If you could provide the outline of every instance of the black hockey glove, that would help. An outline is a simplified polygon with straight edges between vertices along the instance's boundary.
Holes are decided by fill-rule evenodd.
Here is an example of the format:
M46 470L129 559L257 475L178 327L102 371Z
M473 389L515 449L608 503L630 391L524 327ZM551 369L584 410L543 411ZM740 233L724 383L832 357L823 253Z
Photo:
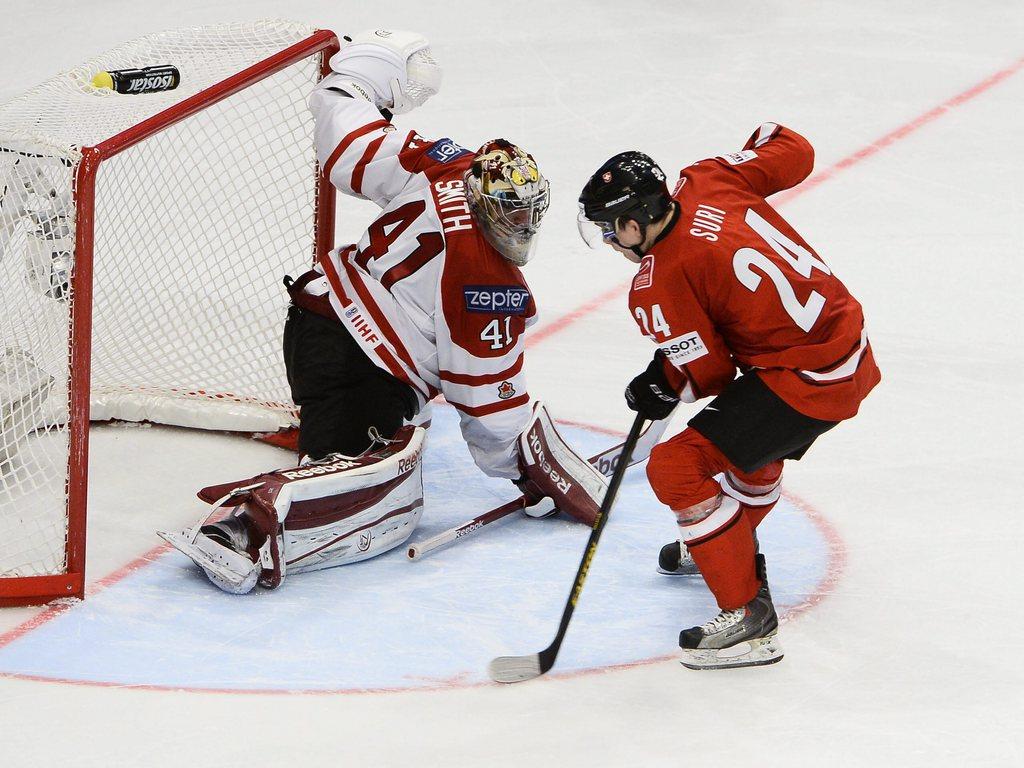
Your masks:
M633 379L625 390L625 398L630 409L641 414L646 418L653 421L661 420L669 416L680 400L673 390L665 375L663 367L663 356L659 349L645 371Z

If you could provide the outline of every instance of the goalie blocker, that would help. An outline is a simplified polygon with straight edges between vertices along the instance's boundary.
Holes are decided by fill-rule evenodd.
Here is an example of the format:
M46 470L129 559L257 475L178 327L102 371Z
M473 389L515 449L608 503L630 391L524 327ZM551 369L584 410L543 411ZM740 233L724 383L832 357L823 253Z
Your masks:
M160 536L193 560L217 587L232 594L248 594L257 584L272 589L279 586L287 574L316 570L366 560L404 543L414 531L423 510L421 458L425 429L406 425L390 440L378 439L368 451L354 458L334 453L323 460L260 475L247 480L204 488L197 495L215 507L215 512L181 534L160 532ZM225 506L235 511L220 521L211 522Z
M593 525L607 486L607 480L597 469L571 449L556 430L545 406L539 401L534 404L533 417L519 439L519 461L521 476L517 484L526 497L528 506L536 504L544 497L550 497L557 508L588 525Z

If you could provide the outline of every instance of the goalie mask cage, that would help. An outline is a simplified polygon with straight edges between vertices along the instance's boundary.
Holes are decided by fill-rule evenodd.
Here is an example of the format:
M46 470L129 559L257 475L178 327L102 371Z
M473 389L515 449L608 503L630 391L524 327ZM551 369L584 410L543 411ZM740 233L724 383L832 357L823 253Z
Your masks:
M293 425L296 415L280 360L280 331L287 303L281 277L307 267L314 255L332 247L334 189L318 174L307 98L339 45L335 34L291 22L263 21L202 27L156 34L117 48L51 80L0 107L0 573L0 605L32 604L84 594L89 421L118 419L222 430L273 431ZM175 90L129 96L91 85L97 72L170 64L180 69L181 83Z

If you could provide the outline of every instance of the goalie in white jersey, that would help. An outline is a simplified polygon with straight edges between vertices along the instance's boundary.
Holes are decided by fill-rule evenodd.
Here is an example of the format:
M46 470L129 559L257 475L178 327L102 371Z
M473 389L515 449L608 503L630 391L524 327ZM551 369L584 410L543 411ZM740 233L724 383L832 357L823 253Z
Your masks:
M432 140L394 126L390 116L419 106L440 88L440 72L422 35L379 29L358 34L331 59L331 70L309 98L315 121L315 144L322 171L341 192L374 201L382 210L357 243L337 248L288 286L292 301L284 333L285 362L294 400L300 408L299 449L316 473L283 471L202 491L201 497L238 507L233 517L169 538L225 590L244 593L257 582L276 587L287 565L294 571L338 565L369 557L403 543L413 531L423 505L419 458L423 428L402 425L426 422L426 405L439 393L459 411L461 429L475 463L485 474L514 481L532 503L549 496L560 509L589 524L595 516L606 481L559 438L544 407L531 399L524 377L524 330L537 319L534 300L520 270L533 253L536 233L549 204L549 186L531 155L504 139L495 139L473 153L447 138Z

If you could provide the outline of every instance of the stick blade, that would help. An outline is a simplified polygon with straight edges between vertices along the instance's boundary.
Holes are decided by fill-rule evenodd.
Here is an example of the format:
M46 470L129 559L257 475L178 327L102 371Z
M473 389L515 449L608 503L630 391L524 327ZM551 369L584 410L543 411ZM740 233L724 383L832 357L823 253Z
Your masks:
M542 668L540 654L531 654L523 656L503 656L495 658L490 662L488 669L489 676L496 682L503 683L513 683L527 681L538 677L543 674L546 670Z

